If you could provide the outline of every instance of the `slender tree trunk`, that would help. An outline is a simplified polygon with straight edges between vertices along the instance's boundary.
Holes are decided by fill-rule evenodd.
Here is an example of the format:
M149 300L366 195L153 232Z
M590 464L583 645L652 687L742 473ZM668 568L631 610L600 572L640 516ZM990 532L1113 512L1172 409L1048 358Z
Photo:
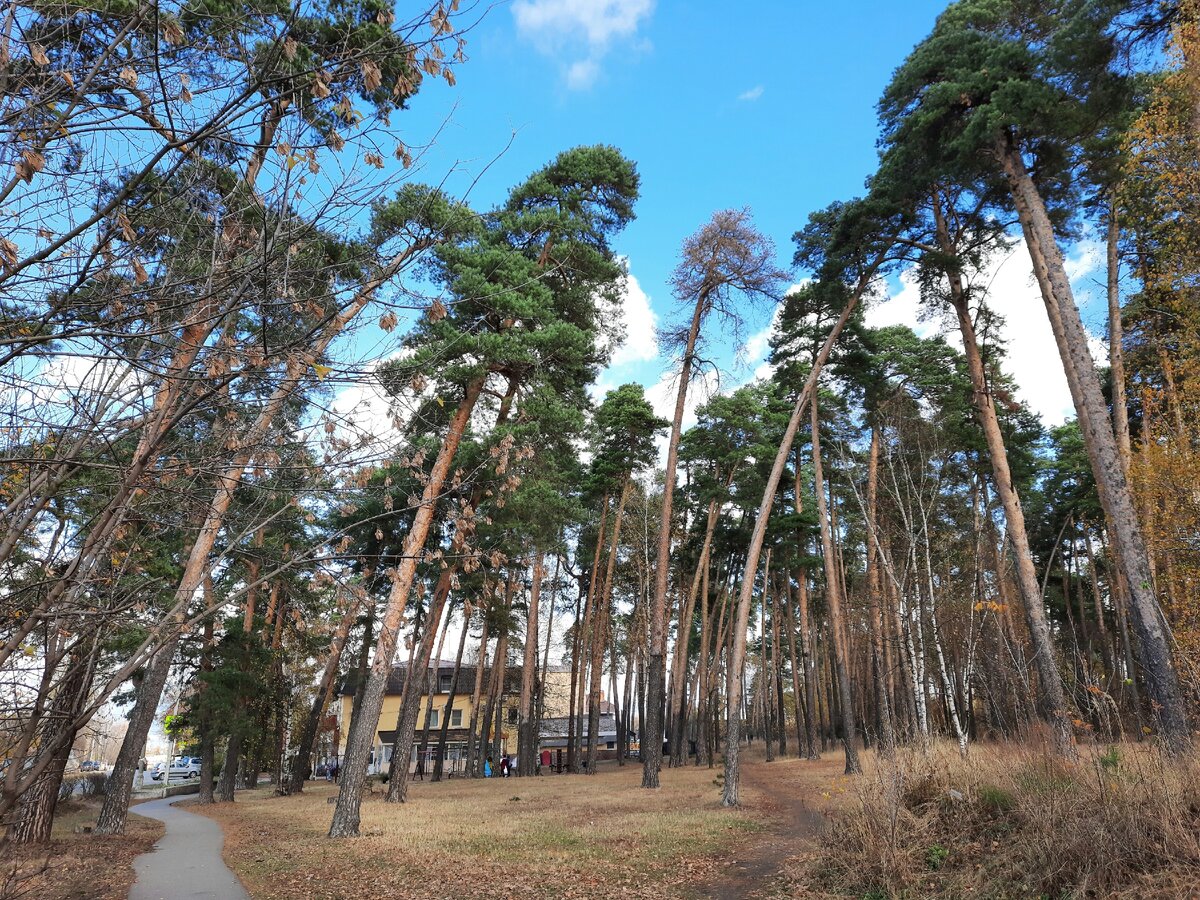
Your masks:
M533 776L536 771L539 743L534 705L534 686L537 678L539 604L544 568L544 553L535 549L533 563L532 580L528 606L519 710L518 715L518 776Z
M201 767L197 802L201 804L211 804L215 802L214 790L215 740L210 714L205 713L198 724L200 739ZM211 673L213 669L212 652L214 644L214 623L211 617L205 621L203 636L203 648L200 666L201 673ZM205 578L205 591L208 598L212 597L212 580L210 575ZM202 679L196 690L203 691L209 689ZM211 605L213 600L206 601Z
M402 699L389 774L388 789L385 800L390 803L405 802L409 776L408 767L415 739L416 721L423 695L431 692L433 688L430 684L430 662L436 635L446 633L438 627L444 614L448 624L450 615L446 607L456 569L456 564L442 570L431 601L426 624L415 658L410 666L406 679L407 688Z
M480 704L489 635L489 616L484 612L481 640L477 658L475 683L473 689L466 752L467 776L474 778L479 776L481 768L478 764L479 746L477 735L479 724Z
M50 840L53 820L66 767L78 729L75 724L80 710L85 704L93 678L97 652L95 647L86 648L78 646L67 657L66 670L59 680L54 697L44 721L44 740L62 739L50 762L22 795L16 807L14 820L8 830L7 839L16 844L45 843Z
M839 688L838 701L841 707L842 735L846 759L845 774L856 774L861 772L857 751L851 686L847 663L847 652L844 635L844 618L842 610L842 592L826 504L819 431L820 424L817 398L815 392L811 401L812 449L814 472L814 488L817 499L817 509L821 532L821 538L826 574L826 596L832 641L833 661Z
M224 764L218 782L216 792L216 798L218 802L233 802L235 798L236 779L243 740L240 728L235 728L229 737L226 747L226 754Z
M742 648L740 655L744 658L745 636L754 581L772 507L788 456L791 452L802 414L814 393L821 370L847 322L883 258L881 253L861 277L814 361L808 378L797 399L766 483L745 560L745 567L736 610L736 622L732 632L735 654L739 643ZM741 701L741 685L737 684L736 695L733 689L737 677L731 677L728 695L725 771L722 802L723 806L735 806L738 802L738 753L740 737Z
M587 670L587 659L590 654L586 652L595 614L596 592L601 583L600 566L606 534L609 494L605 491L601 503L601 515L585 603L583 609L583 619L581 624L577 605L575 629L573 637L571 694L569 708L567 759L567 769L573 774L578 771L582 725L582 715L581 708L584 702L583 685Z
M456 654L451 683L440 726L437 756L434 761L431 782L438 782L442 781L448 734L452 717L463 656L470 627L471 610L468 604L464 603L463 621L462 630ZM486 641L486 624L484 629Z
M438 499L472 412L484 385L484 378L480 377L469 383L449 428L422 494L421 502L406 538L376 647L375 656L364 690L361 713L349 734L337 801L329 833L331 837L358 836L362 795L366 780L369 754L374 741L398 634L419 561L435 514Z
M174 640L163 647L152 659L139 686L122 745L108 779L106 795L94 830L96 834L124 834L128 810L138 765L167 680L178 642Z
M1100 499L1111 528L1118 559L1125 574L1148 690L1154 703L1161 737L1168 752L1179 754L1191 744L1190 728L1177 675L1172 662L1164 620L1154 591L1147 550L1120 459L1120 455L1080 317L1050 219L1037 188L1011 135L1006 135L997 142L997 151L1022 225L1071 390Z
M361 602L358 598L349 597L345 611L335 632L313 703L302 728L293 762L287 788L289 794L302 793L305 781L311 776L311 753L320 724L321 716L328 704L343 650Z
M894 755L895 739L889 694L885 676L882 607L882 587L877 539L868 538L867 543L868 614L871 637L871 658L876 710L879 730L879 749L884 756L890 758ZM879 426L873 425L871 432L868 466L866 509L869 530L874 536L879 532L877 499L880 446Z
M602 589L596 605L591 641L590 677L588 703L587 774L595 774L598 748L602 678L604 658L607 643L611 636L611 612L610 608L614 574L618 554L621 529L632 478L629 472L624 477L615 517Z
M1109 325L1109 353L1113 395L1112 408L1113 428L1125 477L1128 481L1131 458L1131 446L1124 360L1123 333L1119 283L1120 272L1119 253L1119 226L1116 201L1110 199L1106 235L1108 321Z
M440 670L445 639L453 616L452 604L447 610L439 642L432 661L428 682L427 699L420 741L417 752L418 765L423 774L428 754L430 732L430 724L436 696L439 692L440 684ZM466 627L465 614L464 615L464 632Z
M703 317L709 299L708 292L702 292L697 298L683 356L666 462L652 601L650 609L650 638L647 693L647 719L642 728L643 788L657 789L660 785L659 776L662 759L664 729L666 632L667 628L667 594L670 553L673 497L683 416L694 362L695 349Z
M767 636L767 608L769 601L771 577L771 562L772 548L769 547L764 565L763 593L760 604L760 615L759 630L760 634L759 687L762 700L762 730L765 746L765 758L767 762L774 761L774 736L770 709L773 686Z
M776 738L778 742L778 751L780 755L787 755L786 727L786 715L781 656L781 627L779 619L779 601L782 591L776 586L771 607L771 634L772 680L775 686ZM781 581L786 582L787 578L786 571L781 571ZM799 709L797 705L797 717Z
M1051 732L1052 744L1058 754L1071 757L1075 755L1070 718L1042 596L1030 549L1023 510L1008 462L1007 452L979 347L965 287L958 270L946 270L952 302L957 316L972 384L972 402L987 444L996 490L1005 513L1010 545L1015 559L1016 574L1039 682L1038 699L1039 711ZM940 202L935 196L934 207L938 241L944 253L954 253Z
M673 725L669 743L671 768L683 765L684 759L685 688L692 619L703 573L707 567L714 533L719 516L719 506L714 498L708 506L705 533L697 566L693 577L686 604L681 612L677 639L672 662L672 687L670 708ZM727 488L733 475L726 482Z

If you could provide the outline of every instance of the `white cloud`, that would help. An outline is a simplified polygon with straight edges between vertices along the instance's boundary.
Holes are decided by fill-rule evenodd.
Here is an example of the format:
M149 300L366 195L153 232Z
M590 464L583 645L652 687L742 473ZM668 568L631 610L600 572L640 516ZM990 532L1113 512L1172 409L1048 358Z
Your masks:
M615 367L631 363L654 360L659 354L657 335L657 317L650 305L649 298L634 275L628 274L625 280L625 291L622 299L621 312L625 340L615 350L610 364Z
M747 102L757 101L764 93L764 88L761 84L754 87L741 93L737 96L738 101Z
M567 69L566 80L568 87L574 90L585 90L593 85L599 74L599 63L592 58L573 62Z
M1004 367L1016 383L1018 396L1048 425L1056 425L1074 417L1075 412L1058 350L1024 243L1019 243L1010 254L997 257L989 266L971 279L975 288L987 291L988 305L1005 319L999 335L1006 348ZM940 333L943 324L935 317L922 320L919 291L914 272L906 271L901 276L901 289L887 299L872 305L866 312L866 322L871 328L901 324L910 326L919 336L928 337ZM1092 242L1083 242L1074 249L1066 264L1078 301L1082 303L1087 288L1082 282L1098 270L1103 261L1101 250ZM1089 343L1097 365L1107 364L1106 345L1093 334ZM955 327L946 334L948 342L961 349L961 339Z
M681 430L685 431L696 423L696 411L720 391L720 380L718 372L708 365L700 373L694 373L686 396ZM674 416L679 384L678 361L672 360L670 366L651 387L647 388L645 393L657 416L671 422ZM665 464L669 429L665 429L658 438L659 462Z
M768 379L774 371L773 367L767 360L770 349L770 341L777 327L783 308L783 303L781 302L775 306L770 322L764 327L750 336L738 351L739 360L746 366L753 366L752 380Z
M864 319L869 328L882 328L897 325L908 325L919 337L926 338L938 334L937 322L931 319L921 320L922 312L919 287L915 270L909 269L900 274L901 288L899 292L882 297L868 306Z
M615 41L633 39L643 21L653 12L655 0L518 0L511 7L518 34L549 56L565 56L570 60L566 65L564 74L568 87L578 90L590 87L600 75L600 64Z

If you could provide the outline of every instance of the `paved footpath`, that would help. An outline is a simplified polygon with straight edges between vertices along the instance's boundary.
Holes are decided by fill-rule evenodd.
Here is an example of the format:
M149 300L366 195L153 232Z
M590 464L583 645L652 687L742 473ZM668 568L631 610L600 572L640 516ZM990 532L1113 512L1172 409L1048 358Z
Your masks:
M211 898L215 900L250 900L249 896L237 878L225 864L221 855L224 837L219 824L206 817L175 808L171 805L184 797L158 799L137 805L130 811L165 822L166 832L150 852L138 856L133 863L137 879L129 894L129 900L183 900L187 898Z

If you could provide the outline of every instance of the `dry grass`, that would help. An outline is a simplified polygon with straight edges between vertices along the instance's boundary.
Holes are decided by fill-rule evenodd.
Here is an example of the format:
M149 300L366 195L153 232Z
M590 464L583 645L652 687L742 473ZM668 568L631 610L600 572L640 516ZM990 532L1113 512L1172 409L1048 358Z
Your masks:
M756 794L751 788L746 810L721 810L713 770L664 770L661 791L640 790L641 766L607 766L592 776L560 776L412 784L406 805L385 804L379 794L363 802L361 839L327 839L334 787L318 781L302 797L276 798L266 789L240 793L236 804L188 808L216 818L226 831L225 858L255 898L420 897L424 898L519 897L523 898L578 897L606 894L666 897L688 895L690 886L715 879L733 851L766 823L764 817L751 811Z
M132 814L128 817L127 832L124 836L102 836L75 832L77 828L93 826L96 820L101 800L59 802L50 844L37 847L20 847L0 843L0 898L26 897L41 900L67 900L71 898L89 898L93 900L125 900L134 881L133 858L149 850L163 833L163 823Z
M1004 898L1149 897L1200 897L1200 762L1193 758L1174 763L1144 745L1084 750L1078 763L1067 764L1043 751L1013 747L974 747L966 761L946 746L927 754L904 752L893 766L871 758L867 774L854 788L821 848L794 868L789 881L792 892L869 898L964 897Z

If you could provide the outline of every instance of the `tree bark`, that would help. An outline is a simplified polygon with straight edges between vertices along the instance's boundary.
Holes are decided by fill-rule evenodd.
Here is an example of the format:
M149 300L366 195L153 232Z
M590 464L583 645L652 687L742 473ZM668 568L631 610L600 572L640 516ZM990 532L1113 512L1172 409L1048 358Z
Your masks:
M534 690L538 669L539 617L540 594L544 571L544 554L538 549L534 553L531 588L526 621L526 632L520 697L518 715L518 776L533 776L536 771L539 742L534 711Z
M54 815L72 744L78 731L75 722L80 708L86 704L88 691L92 682L97 652L94 647L86 648L77 645L67 657L66 670L60 680L44 723L46 739L62 739L49 764L21 796L16 808L14 820L8 830L7 839L16 844L45 843L50 840Z
M364 689L360 715L353 724L348 738L337 801L329 833L331 837L358 836L362 795L366 782L368 759L375 737L399 631L419 561L433 521L440 494L472 412L484 385L485 377L478 377L468 384L431 471L412 525L405 540L402 554L381 626L374 659Z
M344 647L361 603L360 599L352 596L335 632L313 703L302 728L292 766L287 788L289 794L301 793L304 788L304 783L311 775L311 753L320 724L321 716L328 704Z
M707 567L719 511L718 502L714 499L709 501L704 539L686 604L681 612L678 634L672 662L672 676L671 717L673 724L669 745L671 768L683 765L684 759L685 687L692 618L704 571ZM727 487L731 479L726 482Z
M847 651L843 632L844 624L840 580L834 552L826 501L820 445L819 428L820 424L817 398L815 392L811 401L812 447L815 491L826 575L826 595L833 649L833 661L838 683L842 725L842 737L846 759L845 774L861 773L861 766L858 759L851 684L847 664Z
M972 402L987 444L996 489L1004 511L1026 623L1033 651L1033 662L1038 674L1039 689L1037 694L1039 711L1051 733L1052 745L1058 754L1070 757L1075 755L1070 718L1041 590L1031 554L1024 513L1008 461L1007 452L978 343L965 286L959 271L947 269L945 273L949 285L951 301L957 316L972 385ZM934 208L938 244L945 254L954 253L940 201L935 195Z
M867 542L868 615L871 636L872 672L875 695L876 714L878 722L880 751L885 757L892 758L895 748L895 738L889 694L885 676L882 607L882 586L877 541L869 538ZM869 455L866 506L868 529L874 534L878 534L878 508L877 499L880 438L878 425L874 425L871 430Z
M472 696L466 752L467 776L474 778L479 776L481 768L478 764L479 744L477 733L479 724L480 702L486 658L487 645L489 637L489 617L485 609L480 645L477 657L475 679Z
M389 769L388 789L384 800L389 803L405 802L409 778L408 766L414 744L416 721L423 696L432 691L430 684L430 661L436 636L445 632L438 627L445 612L455 570L455 564L442 571L431 602L426 625L417 652L406 676L407 689L402 699ZM450 618L446 614L446 625Z
M594 775L597 758L603 666L606 646L611 637L611 612L610 608L614 574L618 554L621 529L632 478L629 472L624 477L615 517L603 584L596 607L593 624L590 667L587 756L587 774Z
M457 694L457 689L462 660L470 626L470 607L464 602L464 618L450 686L440 728L437 754L434 763L431 781L438 782L442 780L448 733ZM484 628L486 642L486 625Z
M647 719L642 729L643 788L657 789L660 785L659 774L662 762L666 679L665 665L667 618L666 599L669 571L673 497L682 424L697 342L703 317L709 298L706 291L697 297L683 355L666 461L657 549L654 587L650 612L650 642L647 667L648 671L646 709Z
M1008 132L997 140L996 150L1020 219L1072 394L1101 503L1108 519L1117 553L1130 593L1130 604L1148 689L1165 749L1172 754L1182 753L1192 742L1182 694L1171 656L1163 615L1155 594L1147 551L1090 351L1049 215L1012 135Z

